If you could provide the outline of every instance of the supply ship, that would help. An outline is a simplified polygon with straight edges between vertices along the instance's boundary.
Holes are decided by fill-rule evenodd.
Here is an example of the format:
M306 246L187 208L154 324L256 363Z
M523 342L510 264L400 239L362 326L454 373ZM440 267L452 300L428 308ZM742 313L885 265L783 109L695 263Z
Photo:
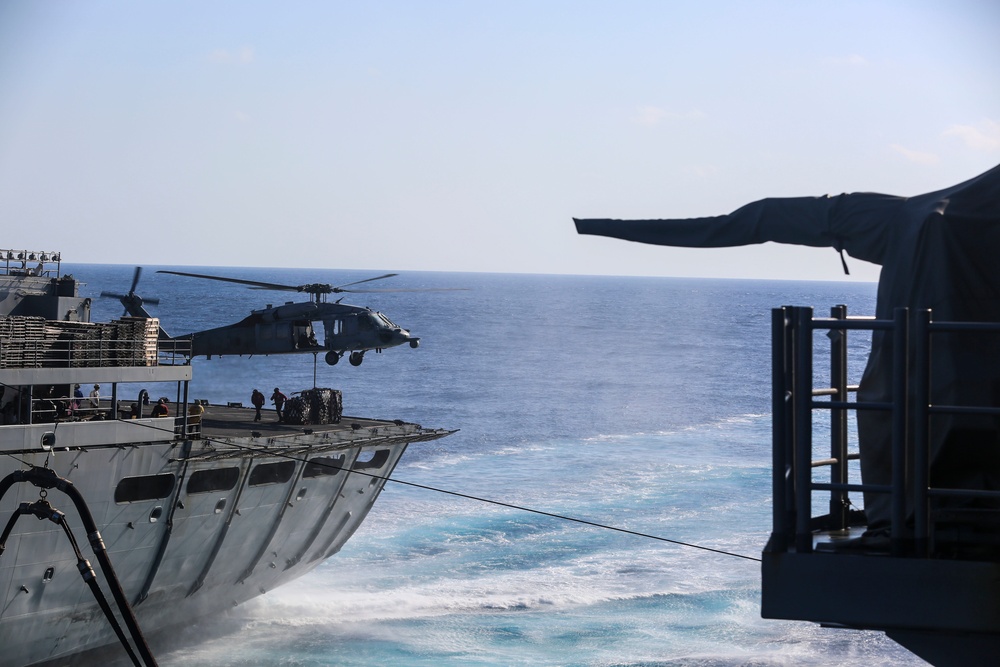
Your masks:
M142 634L217 614L304 574L338 552L364 520L409 443L438 439L452 432L400 421L343 417L339 391L313 388L300 393L283 421L254 421L254 410L237 405L212 405L188 397L192 378L191 349L184 339L165 340L155 317L127 317L104 323L90 322L91 300L80 295L78 280L62 273L59 253L5 250L0 252L0 586L0 666L71 663L80 652L118 643L134 664L156 664ZM167 415L147 404L146 396L163 397Z

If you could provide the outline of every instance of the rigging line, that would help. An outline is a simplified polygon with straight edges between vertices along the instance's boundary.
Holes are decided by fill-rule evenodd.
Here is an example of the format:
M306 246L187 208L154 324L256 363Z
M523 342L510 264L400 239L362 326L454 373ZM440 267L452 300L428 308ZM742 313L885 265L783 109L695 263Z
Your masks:
M18 461L23 465L30 467L32 464L23 459L22 459L11 453L7 452L2 452L3 454L12 458Z
M358 474L403 485L512 509L613 531L654 540L761 563L759 558L640 532L583 519L481 497L384 476L322 463L316 464L324 467L346 471L350 474ZM225 441L218 441L211 438L202 438L214 444L225 445L237 448L301 462L308 462L307 459L263 448L256 448ZM145 427L163 431L168 430L149 424L137 424Z
M622 533L702 550L757 562L762 560L758 558L695 544L599 523L591 521L495 500L484 498L388 477L383 479L408 486L433 491L480 502L495 505L591 526Z

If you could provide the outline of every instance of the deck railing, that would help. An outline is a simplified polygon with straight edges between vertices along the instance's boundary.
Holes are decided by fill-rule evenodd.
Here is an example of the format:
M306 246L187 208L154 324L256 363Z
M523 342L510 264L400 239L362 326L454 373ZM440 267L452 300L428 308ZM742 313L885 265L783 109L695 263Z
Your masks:
M937 415L1000 416L1000 407L931 404L931 349L935 335L960 332L1000 333L1000 323L932 321L930 310L897 309L892 320L848 317L845 306L836 306L828 318L814 318L811 307L782 307L772 311L773 463L773 531L771 545L774 551L794 550L800 553L812 551L815 529L844 530L852 523L850 494L859 492L891 494L890 542L894 553L928 557L934 538L935 523L930 511L931 498L1000 499L1000 492L981 489L930 487L930 424ZM850 480L848 461L860 456L848 451L848 412L865 410L890 412L891 426L891 483L867 484ZM854 330L881 331L892 340L891 400L881 402L850 400L858 388L848 385L848 332ZM814 332L826 330L830 338L830 386L814 387ZM830 457L813 458L814 413L818 410L830 413ZM829 509L826 515L813 516L813 492L829 492ZM829 467L829 482L815 481L814 470Z
M122 367L187 364L191 349L191 341L186 339L159 341L158 336L158 321L154 319L126 318L107 323L89 323L50 321L40 317L2 317L0 321L0 368L39 368Z
M0 249L0 275L23 276L59 277L61 268L61 253L48 251L34 251L23 249L6 249Z

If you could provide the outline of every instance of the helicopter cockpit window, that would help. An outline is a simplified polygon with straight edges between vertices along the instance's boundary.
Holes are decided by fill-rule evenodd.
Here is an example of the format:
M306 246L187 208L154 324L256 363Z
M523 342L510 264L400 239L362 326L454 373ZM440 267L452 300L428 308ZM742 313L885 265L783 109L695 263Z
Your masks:
M358 315L358 324L360 329L369 329L374 328L376 322L374 318L371 314L365 314Z
M400 328L390 320L383 314L380 311L374 314L375 318L381 322L383 326L386 326L390 328Z

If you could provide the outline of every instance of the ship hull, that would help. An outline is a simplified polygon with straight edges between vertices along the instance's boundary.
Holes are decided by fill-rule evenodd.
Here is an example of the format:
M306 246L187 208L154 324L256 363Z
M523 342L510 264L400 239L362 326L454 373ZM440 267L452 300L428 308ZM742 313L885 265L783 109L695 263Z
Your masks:
M22 453L2 461L3 476L26 465L48 465L76 487L92 512L122 587L146 633L216 614L303 575L337 552L363 521L409 442L432 436L416 425L384 424L366 429L303 433L281 438L229 438L224 446L197 440L92 446L69 451ZM27 516L18 519L0 562L0 589L4 604L0 626L0 666L28 665L56 659L117 641L112 629L80 575L70 543L59 526ZM25 482L14 486L0 502L0 524L7 525L18 505L38 500L41 490ZM83 520L68 498L52 489L46 499L64 514L91 562ZM107 582L101 582L109 600Z

